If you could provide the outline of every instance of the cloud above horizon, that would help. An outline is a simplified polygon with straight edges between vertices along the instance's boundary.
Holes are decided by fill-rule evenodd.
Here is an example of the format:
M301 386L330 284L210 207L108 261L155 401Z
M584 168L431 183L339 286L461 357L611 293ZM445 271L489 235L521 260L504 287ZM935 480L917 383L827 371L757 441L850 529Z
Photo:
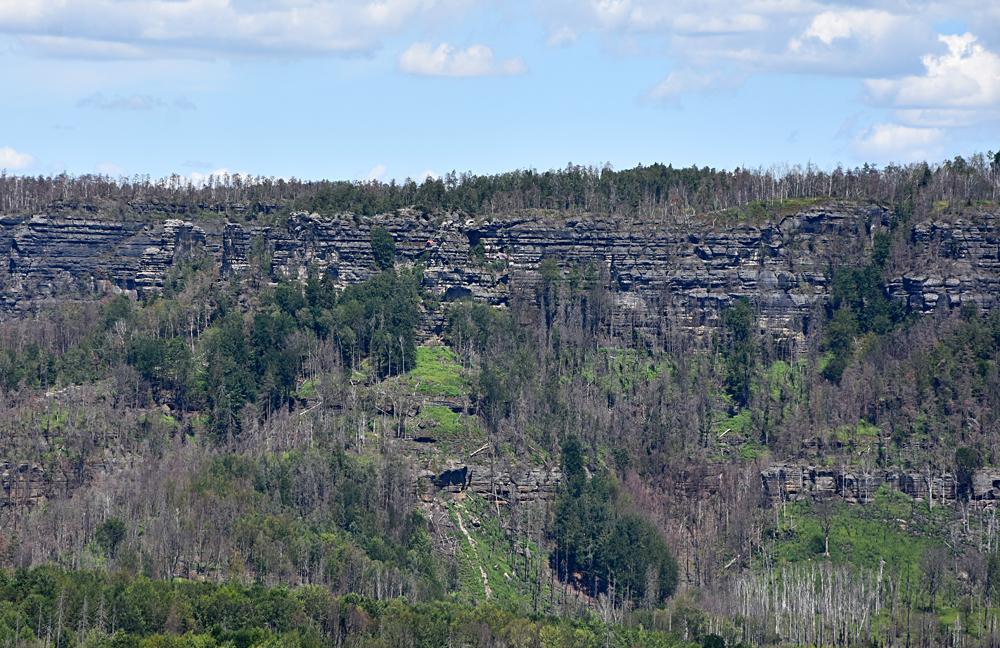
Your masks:
M877 125L854 143L860 151L881 152L884 160L890 151L897 151L899 159L929 157L949 129L966 128L985 121L997 121L1000 116L1000 56L984 47L972 33L958 35L939 35L938 40L947 48L943 54L928 54L922 57L923 73L893 78L878 78L865 80L868 98L873 104L892 109L897 123Z
M40 56L106 59L193 57L220 55L243 57L275 56L292 57L324 55L352 56L372 52L386 37L423 18L433 21L466 4L460 0L287 0L264 2L256 0L140 0L125 3L109 0L8 0L0 4L0 33L12 34L26 50Z
M947 51L940 55L928 54L922 58L925 73L894 79L870 79L865 83L873 101L906 109L939 109L976 110L1000 106L1000 56L984 47L972 33L966 33L961 35L940 35L938 40L947 47Z
M478 44L462 49L457 49L445 42L435 46L429 43L414 43L399 56L399 68L406 73L425 76L474 77L485 76L502 76L523 74L526 70L525 62L518 57L499 61L495 59L492 49L486 45Z
M100 128L128 129L138 141L161 132L165 143L239 141L226 149L207 146L176 152L176 166L189 159L228 160L232 167L246 168L245 132L293 132L305 123L300 115L311 110L297 95L324 104L332 114L358 105L352 123L358 135L388 132L393 122L409 126L372 157L401 176L430 166L446 170L458 162L434 158L402 164L391 151L427 122L449 118L485 93L493 105L508 104L529 127L547 107L535 103L542 94L553 110L528 146L578 156L603 156L602 148L575 145L594 138L593 123L614 124L623 134L600 143L626 158L647 139L629 131L664 132L672 128L718 132L716 125L753 113L762 122L728 137L748 140L777 117L769 102L780 96L784 113L801 122L772 124L788 150L800 156L819 140L827 145L826 155L881 163L952 151L961 137L970 142L976 130L1000 127L1000 4L958 0L635 0L553 0L549 2L460 0L0 0L0 52L8 78L36 99L27 119L51 106L51 123L80 124L72 139L92 157L74 168L90 170L113 159L133 171L143 168L142 154L105 150ZM5 161L57 171L66 163L58 141L47 151L30 141L33 158L10 148ZM819 104L839 106L825 125L807 126ZM338 130L339 122L313 122L324 135ZM350 177L368 177L356 162L347 171ZM401 86L415 99L396 103ZM378 105L366 103L384 91L391 94ZM502 147L518 135L503 128ZM794 94L807 86L823 98ZM523 163L517 151L507 157L511 164ZM452 124L440 123L436 132L450 132ZM202 162L199 175L216 167ZM382 122L366 129L376 113ZM472 155L456 143L457 155Z
M34 157L26 153L20 152L9 146L0 147L0 170L21 170L30 166L35 162Z
M933 159L939 156L939 145L946 134L942 129L934 128L913 127L894 123L881 123L873 126L855 138L854 145L859 152L871 158L904 162Z

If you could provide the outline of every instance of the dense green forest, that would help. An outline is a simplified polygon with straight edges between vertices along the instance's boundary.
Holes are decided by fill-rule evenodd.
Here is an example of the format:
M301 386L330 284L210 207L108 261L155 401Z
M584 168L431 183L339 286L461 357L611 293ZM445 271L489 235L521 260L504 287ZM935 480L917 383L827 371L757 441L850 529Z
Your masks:
M642 617L648 627L605 624L595 619L581 620L520 616L493 604L474 608L446 601L412 604L400 599L378 601L354 595L335 596L326 588L311 586L292 588L152 580L147 578L38 568L0 575L0 641L5 645L40 645L108 648L224 647L229 648L290 646L306 648L332 645L354 647L408 646L432 648L451 645L490 645L563 647L638 646L679 648L698 645L680 640L668 628L664 614Z
M533 281L513 284L505 309L466 299L445 301L425 289L421 264L399 261L390 232L371 229L372 278L347 286L319 270L294 280L268 270L223 276L211 258L189 257L172 267L159 294L50 302L43 310L0 321L0 454L8 499L0 503L0 646L51 646L735 646L740 645L989 646L1000 636L1000 570L994 507L970 498L977 469L1000 464L1000 315L965 307L920 316L889 296L888 267L912 245L907 225L936 213L929 199L963 176L962 195L987 200L996 172L992 157L852 174L862 193L891 194L892 225L872 238L854 264L824 268L831 297L816 309L803 351L794 355L761 328L753 299L726 304L715 328L699 333L665 321L624 325L615 320L614 287L606 267L546 257ZM484 213L512 204L635 212L669 205L683 187L683 208L733 209L732 218L757 218L788 207L733 197L765 175L652 167L624 172L574 169L382 186L344 183L298 186L275 198L282 208L367 213L405 206ZM772 464L805 464L824 470L949 474L957 485L955 502L915 497L878 483L864 504L835 498L768 501L760 474ZM128 200L265 200L263 183L160 189L144 181L105 185L106 179L2 179L25 192L7 210L44 199L68 201L89 181L98 199ZM37 499L29 478L38 466L50 491ZM776 183L781 198L797 175ZM834 177L816 173L816 188Z

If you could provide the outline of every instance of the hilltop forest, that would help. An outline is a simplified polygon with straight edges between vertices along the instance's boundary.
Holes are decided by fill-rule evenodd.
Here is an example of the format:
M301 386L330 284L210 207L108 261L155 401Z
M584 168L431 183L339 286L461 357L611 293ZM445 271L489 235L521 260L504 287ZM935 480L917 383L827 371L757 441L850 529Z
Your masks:
M995 646L1000 642L1000 553L994 497L1000 485L1000 312L1000 153L930 165L855 169L717 170L656 165L621 171L575 167L390 183L317 182L228 176L195 186L179 178L0 177L0 482L0 646L429 646ZM181 246L136 252L163 272L138 289L115 268L134 232L160 232L169 219L204 233ZM88 229L123 237L91 271ZM461 265L435 247L446 234L463 245ZM349 247L323 229L326 222L353 229ZM611 262L590 252L613 244Z

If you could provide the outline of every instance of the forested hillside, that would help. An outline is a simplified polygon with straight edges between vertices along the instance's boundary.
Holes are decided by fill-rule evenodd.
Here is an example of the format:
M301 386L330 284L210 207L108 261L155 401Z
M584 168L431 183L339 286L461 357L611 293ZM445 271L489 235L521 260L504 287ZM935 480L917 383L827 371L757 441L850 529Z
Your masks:
M1000 566L995 503L1000 491L1000 237L1000 159L991 155L930 166L772 172L648 167L623 171L580 169L455 177L398 185L229 178L203 186L98 177L0 178L0 292L0 646L63 646L993 646L1000 640Z

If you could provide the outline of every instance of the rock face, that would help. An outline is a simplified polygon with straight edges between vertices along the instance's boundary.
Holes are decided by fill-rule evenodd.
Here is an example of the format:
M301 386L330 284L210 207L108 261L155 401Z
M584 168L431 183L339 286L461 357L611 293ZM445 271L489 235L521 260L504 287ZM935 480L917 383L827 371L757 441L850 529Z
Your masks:
M513 285L531 286L541 281L540 266L546 258L556 261L566 279L586 272L597 273L610 283L617 319L642 322L665 314L673 326L702 332L716 325L721 307L745 296L757 307L763 329L796 345L805 338L816 307L828 298L831 269L840 265L865 263L874 233L887 227L890 214L880 206L832 203L769 222L712 222L709 217L692 217L680 222L620 220L597 216L517 214L486 220L405 210L371 218L295 213L279 226L267 227L230 223L213 228L177 219L123 222L50 216L0 218L0 315L35 308L47 298L61 294L129 291L139 295L159 290L170 267L191 253L213 255L226 275L262 270L280 276L303 278L311 271L327 272L344 285L366 279L377 271L370 245L372 227L379 225L393 234L399 262L423 264L425 286L445 301L469 297L498 306L507 303ZM1000 296L1000 218L980 213L966 220L920 222L911 227L912 251L903 271L888 283L889 294L917 312L969 304L992 309Z
M954 475L947 473L933 473L914 471L884 470L880 469L864 472L849 468L837 468L790 464L777 464L762 471L761 475L764 497L772 503L784 501L838 496L851 503L868 503L883 485L922 501L930 500L954 503L958 496L958 484ZM983 503L991 502L1000 498L1000 469L980 469L974 474L969 495L971 501Z
M1000 300L1000 215L981 213L948 221L937 220L918 223L912 229L912 256L908 261L909 270L890 283L889 290L894 297L905 301L910 310L927 313L942 305L952 308L970 305L986 311L997 307Z
M431 472L424 474L419 478L426 480L437 490L452 492L472 491L490 501L496 501L502 504L541 502L553 500L557 494L562 474L556 469L549 470L538 468L520 468L505 465L492 470L488 465L475 464L447 469L438 474Z
M253 239L266 241L271 251L274 273L303 278L310 267L330 272L345 284L365 279L376 271L370 247L370 230L375 223L387 228L395 238L399 259L424 264L426 286L447 300L469 296L491 304L505 304L513 284L532 285L540 281L539 267L547 257L556 261L568 276L574 268L585 272L587 266L609 278L619 316L642 320L652 314L670 313L680 327L697 328L714 325L721 307L742 296L751 299L761 314L762 326L782 337L801 341L814 305L826 297L829 265L862 255L873 229L886 223L887 213L876 207L808 211L771 224L728 226L696 219L686 223L624 222L599 217L552 221L521 216L489 221L432 219L414 212L401 212L400 217L361 221L322 218L304 214L293 215L284 231L226 226L223 267L237 271L248 266L247 254Z
M43 501L53 493L53 481L40 465L26 463L14 464L5 461L0 463L0 509L7 507L31 507Z
M438 489L450 489L457 488L464 491L469 485L469 468L464 466L460 468L444 470L441 474L431 477L432 482Z
M0 251L6 276L0 275L0 311L17 311L32 307L48 298L67 294L121 291L143 294L160 289L168 269L183 256L199 249L211 250L203 229L191 223L175 219L152 223L37 216L28 219L0 218Z

